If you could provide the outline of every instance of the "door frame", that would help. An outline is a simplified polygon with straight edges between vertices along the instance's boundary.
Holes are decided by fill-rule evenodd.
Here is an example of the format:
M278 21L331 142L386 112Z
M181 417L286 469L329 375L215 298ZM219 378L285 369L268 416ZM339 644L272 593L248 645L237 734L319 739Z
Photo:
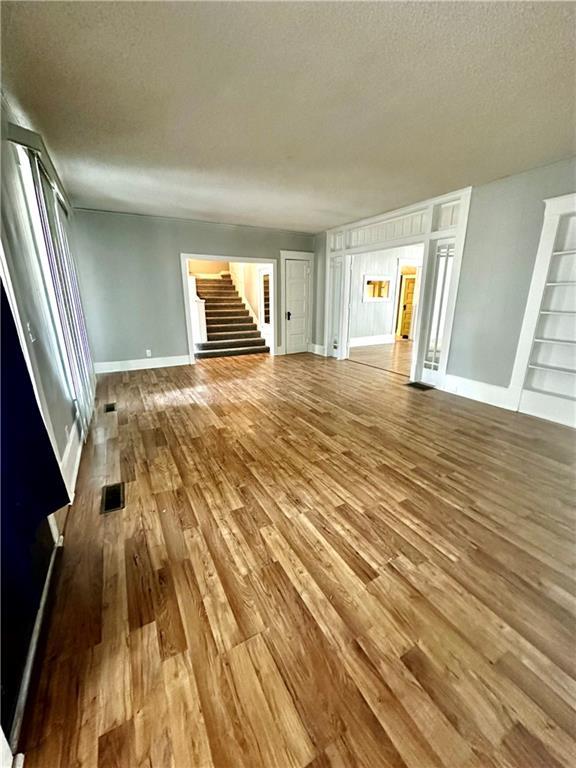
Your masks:
M292 251L280 250L280 257L281 303L280 301L282 336L282 343L284 354L288 354L287 345L286 290L286 264L287 260L307 261L309 266L308 281L308 289L307 312L308 318L306 332L308 352L314 351L314 346L311 339L312 329L312 312L313 304L312 300L313 282L313 276L314 252Z
M352 257L356 254L390 249L395 247L424 243L419 301L414 326L414 345L410 381L426 381L442 389L446 378L462 258L466 235L472 188L468 187L406 207L326 231L325 330L325 346L328 350L327 336L332 325L332 304L331 287L329 279L331 260L339 256L344 256L344 271L341 300L340 335L336 358L342 360L349 358L349 319L351 292L351 277ZM426 325L424 318L429 315L430 293L430 284L433 278L434 258L436 243L452 239L455 243L455 253L451 280L448 292L446 313L439 370L431 372L424 368Z
M271 262L258 267L257 271L258 277L258 329L262 334L268 346L272 349L274 345L274 329L275 325L274 320L275 306L274 293L273 270ZM264 290L264 277L269 276L269 323L264 322L265 311Z
M267 267L271 267L271 282L270 291L271 309L270 316L272 329L271 333L274 343L270 348L270 355L283 354L282 344L279 344L277 338L276 293L278 265L276 259L263 257L245 257L208 254L180 253L181 277L182 282L185 313L185 323L187 336L188 356L190 364L196 364L195 351L195 342L193 336L192 320L190 309L190 298L188 267L188 260L221 261L239 263L255 263Z
M390 251L396 250L407 245L422 245L422 253L418 258L407 256L398 256L396 260L396 266L394 286L394 322L393 327L394 343L396 342L395 333L397 314L397 305L400 282L401 266L416 266L419 284L424 273L427 244L424 238L412 239L410 243L398 243L391 245L386 245L376 248L368 248L356 250L352 253L345 254L345 261L346 267L343 283L343 306L341 326L341 344L338 351L337 360L349 359L350 353L350 312L352 293L352 275L354 258L368 253ZM416 311L413 316L412 327L413 336L411 338L413 345L410 377L410 381L415 380L414 373L417 361L417 346L416 342L419 337L421 326L421 312L420 289L416 306Z

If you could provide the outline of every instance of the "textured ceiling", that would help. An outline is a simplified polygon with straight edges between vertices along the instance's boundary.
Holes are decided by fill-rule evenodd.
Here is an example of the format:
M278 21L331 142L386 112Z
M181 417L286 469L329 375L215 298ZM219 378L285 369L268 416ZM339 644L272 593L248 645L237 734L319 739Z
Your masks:
M575 3L518 3L212 2L3 2L2 7L3 87L9 101L45 138L73 202L77 206L314 231L387 210L471 184L478 184L574 154Z

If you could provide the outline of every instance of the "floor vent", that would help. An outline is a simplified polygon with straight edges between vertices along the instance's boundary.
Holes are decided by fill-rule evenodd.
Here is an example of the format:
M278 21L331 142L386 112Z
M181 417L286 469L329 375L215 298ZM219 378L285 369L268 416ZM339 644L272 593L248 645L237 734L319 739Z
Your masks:
M104 409L104 413L115 412L116 410L116 403L106 403Z
M124 482L104 486L102 492L101 514L105 514L116 510L124 508L125 504L124 497Z
M407 386L420 390L425 391L430 390L435 388L433 387L425 384L421 382L413 381L414 382L409 382L408 381Z

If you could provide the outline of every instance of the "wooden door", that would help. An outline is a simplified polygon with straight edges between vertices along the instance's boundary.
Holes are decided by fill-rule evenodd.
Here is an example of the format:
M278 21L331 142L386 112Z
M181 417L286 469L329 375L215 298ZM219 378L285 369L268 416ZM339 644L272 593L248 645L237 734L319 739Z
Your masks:
M409 338L412 324L413 307L415 284L415 278L404 276L403 279L403 291L401 312L400 335L404 338Z

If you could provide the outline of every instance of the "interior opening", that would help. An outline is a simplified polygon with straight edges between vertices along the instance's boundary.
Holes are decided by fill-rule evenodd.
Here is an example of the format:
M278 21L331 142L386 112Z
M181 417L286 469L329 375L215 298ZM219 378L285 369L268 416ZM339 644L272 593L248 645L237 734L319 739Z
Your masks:
M189 345L196 359L259 354L269 354L274 347L274 315L272 306L273 292L273 267L272 263L227 261L215 259L189 258L186 264L186 276L185 292L187 296L189 319Z
M349 339L350 346L349 359L355 362L383 369L409 378L411 369L419 299L424 245L420 244L355 254L352 261Z

